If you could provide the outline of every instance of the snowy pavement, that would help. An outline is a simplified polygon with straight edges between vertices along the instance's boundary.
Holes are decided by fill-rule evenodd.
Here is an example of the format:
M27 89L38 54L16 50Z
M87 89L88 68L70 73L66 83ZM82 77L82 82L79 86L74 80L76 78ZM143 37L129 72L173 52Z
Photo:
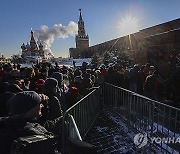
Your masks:
M143 154L147 154L151 153L158 154L165 153L167 152L163 151L158 147L149 143L143 147L141 148L136 147L134 143L134 139L135 135L139 132L137 132L130 127L129 127L127 122L123 121L123 119L115 114L106 110L103 110L98 116L94 123L92 127L86 136L84 140L96 146L98 153L104 153L102 154L108 153L121 154L119 153L132 154L138 154L136 153Z

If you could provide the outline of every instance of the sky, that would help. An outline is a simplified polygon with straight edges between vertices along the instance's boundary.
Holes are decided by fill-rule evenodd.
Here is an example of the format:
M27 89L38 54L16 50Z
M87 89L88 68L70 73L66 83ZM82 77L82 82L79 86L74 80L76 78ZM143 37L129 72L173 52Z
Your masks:
M55 57L69 57L69 47L75 47L75 36L77 33L77 24L79 17L79 9L82 9L82 16L85 23L85 29L89 36L90 40L90 46L94 45L113 39L120 37L133 32L169 21L180 18L180 0L0 0L0 54L10 58L11 55L21 53L21 45L30 41L30 31L33 30L35 34L36 40L42 41L43 38L47 49L51 50Z

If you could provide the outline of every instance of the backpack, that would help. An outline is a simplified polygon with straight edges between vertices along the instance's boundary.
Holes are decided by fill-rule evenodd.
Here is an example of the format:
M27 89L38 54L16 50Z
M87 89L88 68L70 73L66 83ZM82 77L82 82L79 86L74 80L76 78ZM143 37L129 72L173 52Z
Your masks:
M55 137L51 135L33 135L31 136L21 137L13 141L11 148L11 154L29 154L36 153L51 154L55 153L55 147L54 140L55 142Z

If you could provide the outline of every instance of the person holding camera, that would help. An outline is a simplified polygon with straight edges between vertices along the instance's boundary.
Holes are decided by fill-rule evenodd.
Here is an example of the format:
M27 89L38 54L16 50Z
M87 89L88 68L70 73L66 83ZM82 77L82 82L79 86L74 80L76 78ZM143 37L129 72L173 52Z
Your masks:
M46 128L37 123L37 119L42 115L43 102L46 97L47 96L41 95L41 96L35 92L33 91L24 91L18 93L12 97L9 101L10 112L8 117L1 117L0 120L0 136L1 140L0 141L0 153L5 154L11 153L10 152L12 142L20 137L23 137L35 135L53 135L53 133L49 132Z

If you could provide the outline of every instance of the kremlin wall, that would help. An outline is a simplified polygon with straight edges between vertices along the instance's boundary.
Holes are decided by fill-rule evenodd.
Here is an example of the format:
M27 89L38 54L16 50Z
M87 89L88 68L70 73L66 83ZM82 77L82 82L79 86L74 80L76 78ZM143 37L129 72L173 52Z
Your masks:
M82 18L81 9L80 11L80 15L78 23L78 34L76 37L76 48L71 48L69 49L70 57L73 58L87 58L92 57L92 55L96 53L100 55L102 55L106 52L110 52L119 51L126 52L132 60L136 63L144 63L148 62L148 57L153 53L166 55L168 56L171 52L175 52L179 53L180 51L180 18L164 23L155 26L140 30L141 31L125 36L121 37L111 40L92 46L89 47L89 37L90 36L86 35L85 29L84 22Z

